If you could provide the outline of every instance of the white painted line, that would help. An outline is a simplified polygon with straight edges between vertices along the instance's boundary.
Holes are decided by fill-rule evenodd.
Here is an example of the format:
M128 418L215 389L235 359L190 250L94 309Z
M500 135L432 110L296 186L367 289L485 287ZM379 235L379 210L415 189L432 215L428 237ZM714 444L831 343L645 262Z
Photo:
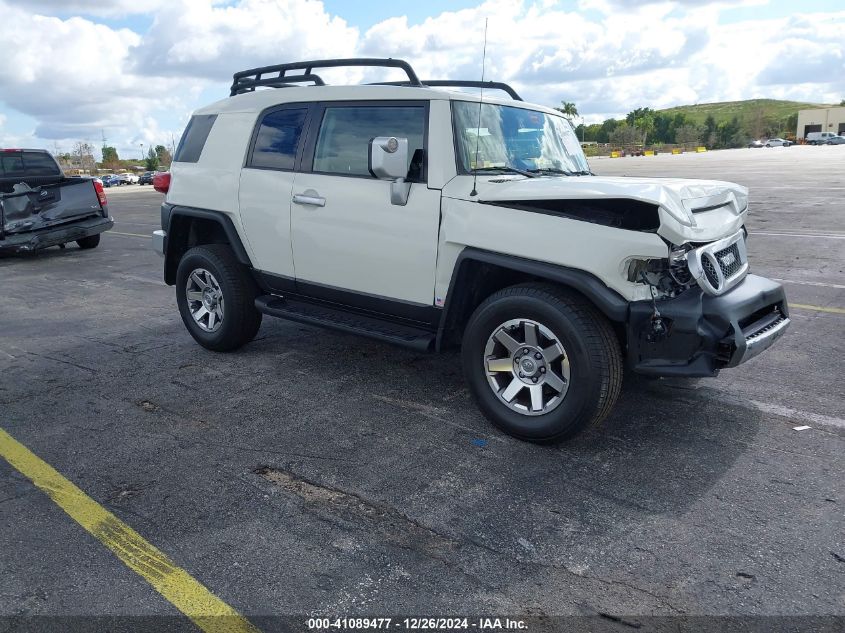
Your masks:
M811 286L826 287L840 289L845 289L845 285L829 283L809 281L797 280L792 280L772 277L771 279L775 281L792 284L806 285Z
M751 411L756 411L787 418L795 422L811 423L820 426L825 426L845 429L845 419L794 409L773 403L759 401L742 397L729 392L718 392L712 389L697 385L682 387L678 390L695 393L697 397L712 402L727 404Z
M830 239L841 239L845 240L845 235L821 234L792 233L768 232L752 231L750 233L750 237L759 236L793 237L813 238Z
M118 220L114 220L115 224L123 224L137 226L144 226L160 228L160 223L147 223L133 222Z
M753 400L747 401L760 411L770 414L792 419L796 421L808 422L819 425L845 429L845 419L792 409L780 405Z
M810 429L812 427L805 425L801 425L803 426L797 426L793 427L793 430L798 431L802 431Z
M806 186L802 185L785 185L783 186L771 186L759 187L756 189L760 191L765 190L788 190L799 189L806 190ZM815 186L812 192L817 193L821 191L834 190L845 190L845 187L833 187L825 186L817 188Z

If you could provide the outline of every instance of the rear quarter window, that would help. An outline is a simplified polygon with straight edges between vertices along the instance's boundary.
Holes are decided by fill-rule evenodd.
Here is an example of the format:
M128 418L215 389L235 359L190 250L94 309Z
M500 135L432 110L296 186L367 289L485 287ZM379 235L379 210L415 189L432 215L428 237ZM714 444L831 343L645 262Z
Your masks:
M217 118L217 115L193 115L190 120L181 138L174 157L174 162L181 162L194 163L198 162L207 139L212 128Z

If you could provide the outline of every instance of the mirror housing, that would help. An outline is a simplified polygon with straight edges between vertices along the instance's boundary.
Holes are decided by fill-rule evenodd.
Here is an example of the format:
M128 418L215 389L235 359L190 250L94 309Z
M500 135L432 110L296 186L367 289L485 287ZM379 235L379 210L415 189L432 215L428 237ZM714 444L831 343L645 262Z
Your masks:
M408 171L408 142L407 138L385 137L374 137L369 144L369 171L376 178L391 181L391 204L405 206L409 196L411 183L406 182Z

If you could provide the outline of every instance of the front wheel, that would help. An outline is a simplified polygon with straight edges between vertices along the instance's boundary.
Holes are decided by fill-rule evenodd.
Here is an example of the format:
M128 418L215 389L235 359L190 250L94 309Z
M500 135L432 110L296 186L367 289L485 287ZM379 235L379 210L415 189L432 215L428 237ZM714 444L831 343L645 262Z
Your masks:
M96 234L87 237L76 240L76 242L80 249L91 249L95 248L99 245L101 237L100 234Z
M507 288L492 295L479 306L470 319L463 336L462 355L465 375L471 391L483 413L501 430L520 439L537 442L556 442L571 438L605 418L617 399L622 383L623 369L618 341L607 319L581 297L549 284L528 284Z
M195 247L184 253L177 270L176 281L177 303L181 317L190 334L201 346L214 351L229 351L239 348L254 338L258 331L262 320L262 314L255 309L254 302L258 289L247 268L239 262L228 246L215 244Z

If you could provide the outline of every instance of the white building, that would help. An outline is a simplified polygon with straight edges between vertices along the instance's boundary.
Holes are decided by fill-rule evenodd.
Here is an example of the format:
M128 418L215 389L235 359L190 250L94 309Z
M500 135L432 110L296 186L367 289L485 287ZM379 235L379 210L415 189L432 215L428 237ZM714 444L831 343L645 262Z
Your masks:
M845 135L845 106L838 106L840 107L818 108L799 111L796 135L798 139L804 139L806 135L812 132L831 132L841 135Z

